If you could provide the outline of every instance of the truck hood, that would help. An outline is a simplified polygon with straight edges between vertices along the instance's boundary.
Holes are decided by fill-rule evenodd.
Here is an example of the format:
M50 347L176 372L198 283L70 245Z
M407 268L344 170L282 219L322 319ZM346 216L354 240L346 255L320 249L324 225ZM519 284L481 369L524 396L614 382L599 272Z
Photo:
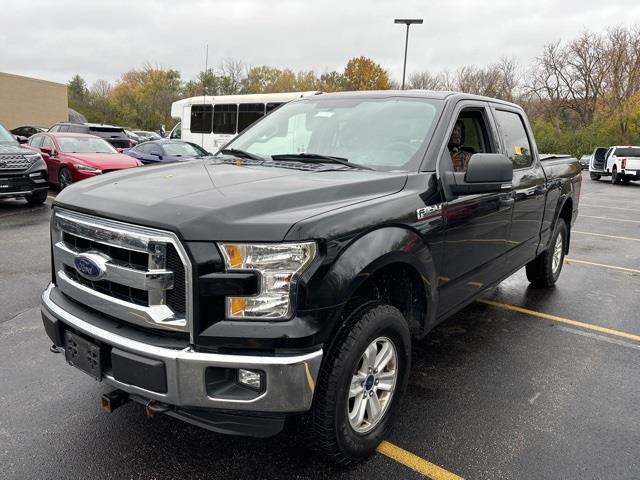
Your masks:
M29 148L20 145L16 142L15 144L7 142L8 143L0 143L0 155L32 155L37 152Z
M55 205L117 220L174 231L186 241L281 241L293 225L304 219L356 203L397 192L403 188L407 177L406 173L398 173L356 170L337 170L330 168L308 171L301 168L305 164L295 165L290 168L244 164L239 161L236 165L209 159L151 166L110 173L77 183L63 190L56 198Z

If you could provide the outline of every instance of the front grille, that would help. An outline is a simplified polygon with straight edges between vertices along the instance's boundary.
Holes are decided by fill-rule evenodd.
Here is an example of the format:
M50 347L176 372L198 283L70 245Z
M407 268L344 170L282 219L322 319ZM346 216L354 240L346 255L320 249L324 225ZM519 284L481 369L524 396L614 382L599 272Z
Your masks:
M92 281L85 278L78 274L74 268L65 265L65 273L74 281L99 292L112 297L139 305L149 307L149 299L148 292L143 290L138 289L106 280Z
M189 331L189 287L190 266L183 248L172 233L122 223L55 208L52 220L52 235L54 263L58 288L69 297L86 306L113 318L142 327L185 332ZM94 266L87 270L80 270L87 262Z
M24 170L30 167L34 159L26 157L22 155L0 155L0 170Z

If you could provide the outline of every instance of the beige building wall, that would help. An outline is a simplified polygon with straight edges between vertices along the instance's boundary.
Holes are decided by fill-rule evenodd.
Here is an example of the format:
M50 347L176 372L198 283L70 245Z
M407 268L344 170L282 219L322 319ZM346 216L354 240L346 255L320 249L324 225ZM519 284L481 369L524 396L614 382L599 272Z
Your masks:
M49 127L56 122L68 120L68 101L67 86L63 84L11 74L0 72L0 123L8 129L12 129L19 126L27 125L32 126Z

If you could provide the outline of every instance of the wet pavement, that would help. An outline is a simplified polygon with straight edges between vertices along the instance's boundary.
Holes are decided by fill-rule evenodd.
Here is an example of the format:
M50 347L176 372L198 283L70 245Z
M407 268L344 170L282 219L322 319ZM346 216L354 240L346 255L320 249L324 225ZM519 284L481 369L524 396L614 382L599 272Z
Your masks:
M480 303L473 304L446 321L423 340L415 343L410 386L388 441L467 479L640 479L640 257L640 183L619 186L591 181L585 176L579 219L574 227L570 257L555 288L543 291L529 287L522 270L485 295L488 300L533 311L533 315ZM287 432L266 440L223 436L196 428L168 417L145 418L139 405L129 404L109 415L99 410L99 397L107 388L65 364L62 357L51 354L39 315L39 297L50 276L48 223L51 199L46 206L28 207L21 201L0 201L0 479L121 478L133 479L210 478L425 478L404 465L379 454L348 470L324 465L305 448L299 434ZM578 323L566 323L542 318L534 313L547 314ZM605 332L589 327L594 325L612 329Z

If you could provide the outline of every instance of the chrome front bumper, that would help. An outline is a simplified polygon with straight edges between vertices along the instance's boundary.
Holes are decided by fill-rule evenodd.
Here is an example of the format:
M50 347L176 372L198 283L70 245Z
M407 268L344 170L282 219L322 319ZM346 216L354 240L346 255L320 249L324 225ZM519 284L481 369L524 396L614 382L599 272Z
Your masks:
M104 372L104 381L126 392L175 406L189 408L201 408L256 412L292 413L308 411L311 405L322 357L322 349L306 354L291 356L265 356L233 355L196 352L190 347L180 350L154 346L122 336L98 327L91 323L89 318L81 318L67 311L53 301L50 294L56 287L51 283L42 295L42 305L43 315L51 316L66 326L95 341L151 359L162 361L166 367L167 393L160 393L121 382L115 379L108 369ZM207 391L205 372L208 367L259 370L265 373L266 389L252 398L235 398L210 396Z

